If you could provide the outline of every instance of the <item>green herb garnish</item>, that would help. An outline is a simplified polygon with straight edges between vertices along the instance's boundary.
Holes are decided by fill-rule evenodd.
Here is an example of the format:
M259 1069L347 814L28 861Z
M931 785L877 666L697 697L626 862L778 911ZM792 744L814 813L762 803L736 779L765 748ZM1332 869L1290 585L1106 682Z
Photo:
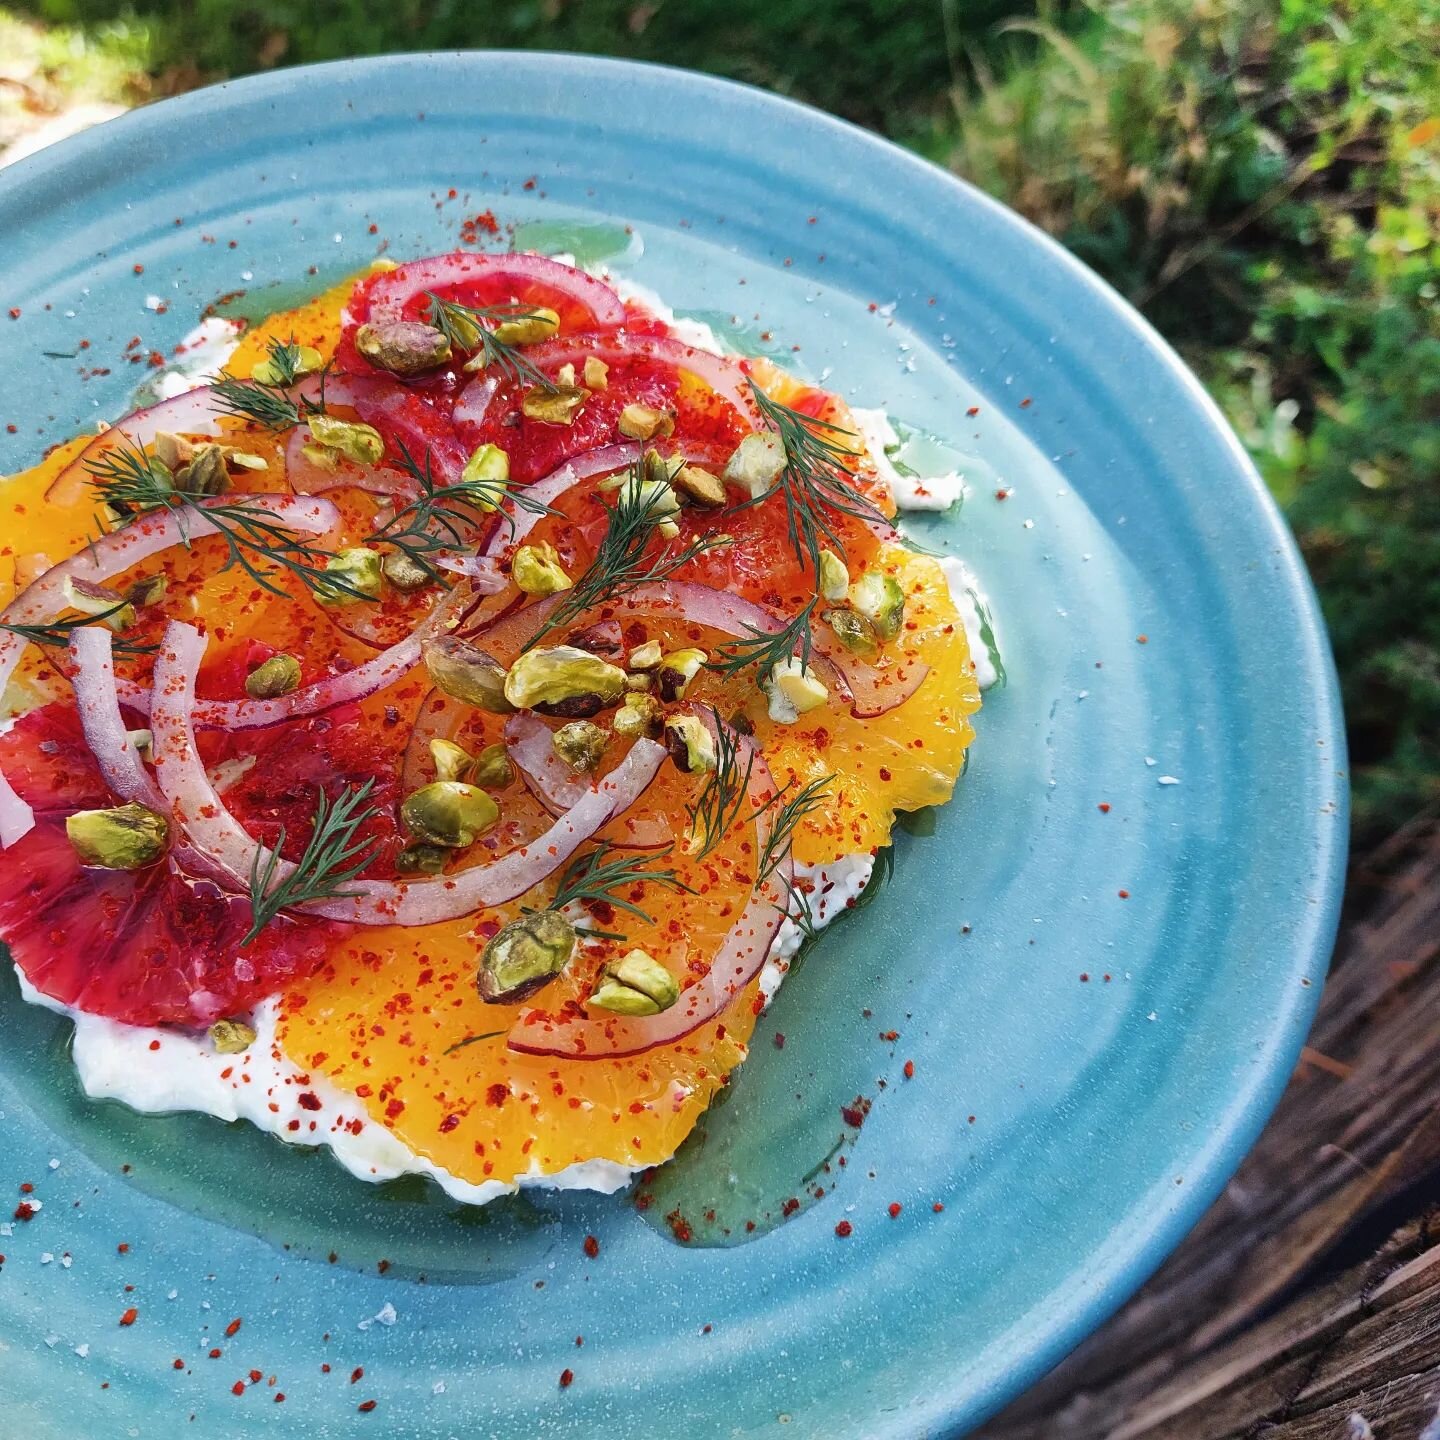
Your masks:
M494 368L511 381L537 387L555 394L561 387L545 375L515 346L497 339L494 330L499 324L536 318L538 313L534 308L516 304L505 304L477 308L446 300L427 290L426 297L429 303L427 323L444 335L454 348L467 353L476 352L481 356L481 368Z
M747 746L743 768L740 759L742 747L734 730L722 722L717 711L712 708L716 737L716 766L707 775L706 781L695 801L687 807L692 837L696 847L692 853L695 859L702 859L716 848L739 817L745 803L754 767L754 751Z
M122 598L114 606L94 614L85 614L63 617L46 623L0 622L0 628L34 644L50 647L65 648L76 629L104 622L129 606L130 602ZM112 641L113 654L132 657L155 653L159 647L126 640L123 636L115 636Z
M777 631L766 633L746 624L752 638L731 640L717 650L715 659L707 662L707 668L726 676L734 675L753 665L759 666L762 675L792 657L798 648L803 666L808 668L812 649L810 622L819 597L812 598L795 617Z

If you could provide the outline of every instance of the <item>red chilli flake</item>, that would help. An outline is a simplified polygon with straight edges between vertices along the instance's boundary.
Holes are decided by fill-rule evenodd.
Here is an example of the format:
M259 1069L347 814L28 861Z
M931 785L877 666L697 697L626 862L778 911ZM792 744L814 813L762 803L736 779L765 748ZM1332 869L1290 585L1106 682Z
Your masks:
M574 1374L571 1369L567 1368L561 1371L559 1378L559 1384L560 1388L565 1389L570 1387L574 1380Z
M235 1317L226 1327L224 1333L227 1338L231 1338L238 1333L242 1325L242 1317Z
M208 1353L208 1358L215 1359L221 1358L222 1350L218 1347L213 1347Z
M184 1359L176 1357L172 1363L172 1368L177 1371L183 1370L185 1366Z
M354 1384L358 1382L365 1374L363 1367L356 1367L351 1374L349 1383Z
M836 1236L843 1239L848 1238L853 1234L853 1227L850 1221L841 1219L835 1227L835 1232Z
M245 1394L245 1384L243 1380L238 1380L231 1386L231 1393L237 1396Z
M932 1206L933 1213L941 1213L944 1209L944 1205L940 1202L934 1202Z
M1130 892L1126 889L1119 889L1117 892L1119 898L1123 900L1130 898Z
M585 1255L592 1259L597 1258L600 1252L600 1246L597 1238L593 1235L587 1235L583 1243L583 1247Z
M1107 802L1100 802L1097 807L1100 812L1104 814L1107 814L1111 812L1111 805Z
M888 1213L891 1219L895 1219L899 1217L902 1212L902 1205L898 1202L891 1202L888 1208Z
M17 1221L24 1222L29 1222L37 1212L32 1204L27 1201L22 1201L15 1209L13 1218Z
M22 1182L19 1186L19 1192L23 1195L28 1195L33 1193L35 1188L32 1182Z
M133 1325L138 1318L138 1308L132 1307L124 1311L119 1320L120 1327L129 1327Z
M378 1402L374 1399L370 1399L357 1404L357 1410L361 1413L369 1413L375 1410Z
M903 1074L907 1080L913 1079L915 1074L915 1066L913 1060L906 1059L903 1069Z

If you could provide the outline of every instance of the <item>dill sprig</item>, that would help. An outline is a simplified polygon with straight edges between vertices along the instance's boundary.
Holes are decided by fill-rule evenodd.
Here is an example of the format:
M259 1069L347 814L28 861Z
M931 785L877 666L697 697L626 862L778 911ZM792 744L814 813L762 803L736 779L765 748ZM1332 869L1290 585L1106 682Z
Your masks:
M867 521L884 523L885 517L856 490L846 461L854 455L841 440L857 438L852 431L793 409L770 397L753 380L749 386L762 417L781 442L787 460L774 488L741 504L740 509L765 502L778 492L786 507L787 534L796 557L818 575L821 549L827 540L841 556L846 550L834 518L837 513Z
M679 877L674 869L657 867L651 863L665 860L670 854L670 847L651 853L649 857L638 860L628 853L612 858L613 846L602 842L597 848L572 860L561 874L558 888L549 908L558 910L574 902L606 903L647 923L653 923L653 917L638 905L619 896L616 892L641 884L654 884L675 892L694 893Z
M325 413L324 390L324 372L320 378L320 395L315 399L293 396L289 390L297 381L301 347L293 341L284 342L272 338L267 345L270 368L277 378L274 382L240 379L223 370L211 387L219 413L236 415L270 430L290 429L301 423L311 415Z
M286 571L302 582L310 592L332 597L340 591L358 600L372 599L339 574L325 570L331 555L304 542L262 508L250 503L258 497L238 493L225 498L177 488L168 467L131 442L110 448L86 466L99 499L124 521L136 515L162 508L178 510L205 502L201 512L228 550L221 571L237 565L262 589L281 598L290 598L274 578L279 571Z
M44 624L29 624L21 622L0 622L0 628L34 644L52 647L67 647L75 630L86 626L104 622L127 608L130 602L122 598L115 605L96 613L62 617ZM122 635L116 635L112 642L113 654L131 657L155 653L159 647L127 640Z
M372 779L357 787L348 787L342 796L333 802L319 789L311 836L292 872L276 882L287 831L281 825L276 845L267 852L263 846L256 854L248 881L253 924L241 943L242 948L252 942L281 911L315 901L352 898L360 892L342 888L371 862L380 842L357 838L361 827L380 813L380 807L365 804L375 784Z
M702 859L715 849L738 819L745 804L755 763L753 748L742 746L734 730L722 722L717 711L712 708L716 737L716 764L694 802L686 807L689 818L693 859ZM742 747L745 755L743 768L741 762Z
M798 648L803 667L808 668L812 649L811 619L819 597L815 596L807 603L798 614L777 631L767 633L746 624L751 638L731 640L717 649L715 659L707 662L707 668L728 677L736 674L753 665L759 666L762 676L779 664L791 658Z
M513 532L515 525L513 514L502 507L508 503L536 515L557 515L562 512L527 494L523 487L512 488L507 480L480 479L440 485L433 475L430 450L426 450L423 461L417 461L401 439L398 443L400 467L416 481L420 492L368 537L369 541L390 544L429 572L433 580L446 583L431 557L438 552L468 544L468 535L477 523L477 516L455 507L463 505L484 512L497 513Z
M788 788L777 793L757 812L757 816L768 810L773 811L770 830L760 861L757 883L762 883L774 874L789 852L798 826L827 801L826 791L835 777L828 774L811 781L786 798Z
M733 542L728 534L699 535L678 548L667 546L655 556L648 553L657 524L673 515L674 498L668 487L643 484L645 456L633 464L608 511L608 525L591 561L524 648L531 649L547 632L566 624L599 604L612 602L644 585L663 581L706 552Z
M494 333L496 325L533 318L539 313L534 308L518 304L504 304L477 308L446 300L427 290L426 297L429 303L427 323L444 335L455 349L468 353L479 352L481 369L494 368L510 381L538 387L550 393L559 391L558 384L542 373L517 347L498 339Z
M444 1055L451 1055L468 1046L501 1036L507 1033L504 1029L478 1034L469 1035L446 1048Z

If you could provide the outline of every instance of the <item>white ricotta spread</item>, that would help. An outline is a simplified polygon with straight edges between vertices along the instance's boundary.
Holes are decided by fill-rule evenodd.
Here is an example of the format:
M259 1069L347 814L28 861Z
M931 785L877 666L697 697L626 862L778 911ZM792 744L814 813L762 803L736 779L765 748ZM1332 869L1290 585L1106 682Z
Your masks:
M218 1054L208 1037L127 1025L65 1007L38 992L16 967L23 999L69 1016L75 1024L73 1058L86 1095L117 1100L142 1113L199 1111L229 1122L244 1120L288 1143L327 1146L347 1172L375 1183L410 1174L428 1175L456 1200L479 1205L523 1187L614 1192L629 1183L633 1170L600 1158L578 1163L550 1175L534 1170L513 1185L503 1181L467 1182L409 1148L393 1132L371 1119L361 1104L318 1073L302 1071L282 1050L276 1038L278 1001L265 1001L249 1019L258 1037L242 1055ZM884 410L852 410L881 476L891 485L900 510L946 510L960 498L965 485L957 473L920 478L899 472L886 452L900 441ZM796 865L797 888L807 896L812 930L824 929L862 893L874 867L874 856L854 853L826 866ZM212 317L185 338L181 359L161 376L162 395L174 395L213 377L225 364L238 342L239 326ZM962 561L948 556L940 561L965 630L982 689L998 677L981 632L984 595ZM717 354L724 353L710 325L678 316L653 291L628 279L607 277L623 298L638 300L663 319L686 344ZM767 1005L778 990L805 936L795 919L782 923L759 978Z

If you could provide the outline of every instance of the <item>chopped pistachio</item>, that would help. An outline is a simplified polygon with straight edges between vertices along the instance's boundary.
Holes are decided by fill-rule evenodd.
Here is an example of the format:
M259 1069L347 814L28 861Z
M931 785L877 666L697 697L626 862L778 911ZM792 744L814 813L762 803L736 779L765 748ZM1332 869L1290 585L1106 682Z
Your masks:
M401 807L401 818L407 830L421 842L451 848L463 848L473 844L480 834L495 824L499 817L499 810L494 800L480 788L460 781L442 780L421 787L406 798Z
M658 641L648 641L631 651L628 662L630 669L638 671L652 670L660 666L663 656L662 647Z
M649 672L639 672L637 673L627 673L625 687L627 692L636 693L647 693L654 689L654 675Z
M654 736L660 734L665 709L653 695L642 693L629 693L611 721L615 733L623 737Z
M576 371L573 362L567 362L558 368L555 378L556 383L563 387L575 388L576 384Z
M131 803L120 807L79 811L66 818L66 832L71 845L84 863L103 868L128 871L142 869L160 860L166 852L169 835L169 825L165 817L137 803Z
M669 469L657 469L648 463L653 452L648 452L644 478L637 477L632 471L626 471L618 488L624 500L635 505L654 521L657 533L666 538L672 538L680 533L675 518L680 512L680 501L668 479Z
M291 654L281 653L272 656L250 671L244 682L244 689L250 697L258 699L276 698L296 690L300 684L301 668L298 659Z
M243 470L251 472L267 471L269 467L268 461L262 456L228 447L222 447L223 457L227 467L232 470Z
M878 652L878 643L874 628L870 621L856 611L846 608L838 608L822 612L821 618L831 629L846 649L863 658L872 659Z
M686 463L675 472L671 482L676 490L683 498L696 505L712 508L724 505L726 500L726 486L719 477L699 466Z
M594 1007L625 1015L651 1015L660 1013L676 1004L680 993L678 983L668 969L642 948L634 948L604 972L606 977L587 1002Z
M450 360L452 353L450 341L444 334L430 326L418 322L392 321L378 326L366 323L360 326L355 335L356 350L374 366L402 376L414 376L436 368Z
M149 755L153 745L153 732L148 728L139 728L126 731L126 743L140 755Z
M547 596L572 588L573 582L563 567L553 546L546 541L536 545L522 545L516 551L511 564L512 579L522 593L533 596Z
M293 372L296 377L318 372L324 366L324 360L319 350L311 346L301 345L296 348L293 366ZM270 358L255 363L251 371L251 379L261 384L274 386L282 383L285 377Z
M433 683L446 694L478 709L497 714L508 714L514 708L505 697L506 671L494 658L470 643L454 636L443 636L425 641L422 647L422 657Z
M166 596L169 581L163 572L137 580L126 591L125 598L139 610L159 603Z
M496 324L492 332L495 339L504 345L523 345L539 343L553 337L560 329L560 318L557 312L547 307L532 307L525 315Z
M430 740L428 746L431 755L436 778L441 781L470 780L475 758L461 746L444 738L436 737Z
M220 1054L240 1054L247 1050L257 1039L257 1032L251 1025L244 1021L236 1019L219 1019L211 1025L208 1033L215 1051Z
M485 947L477 976L477 990L486 1003L511 1003L522 1000L542 987L562 971L573 954L577 938L574 926L555 910L545 909L527 915L504 926Z
M500 447L488 442L476 448L467 461L462 471L461 480L464 484L480 487L470 501L483 511L497 511L501 498L498 489L510 480L510 468L508 454Z
M382 563L382 572L386 580L395 588L406 593L420 590L432 582L434 578L431 570L413 556L403 551L396 550L387 554Z
M762 431L745 436L732 454L723 471L723 478L726 483L744 491L748 497L753 499L768 493L774 486L787 462L785 448L779 436L769 431Z
M527 390L522 397L522 412L528 418L555 425L571 425L590 392L580 387L560 387L552 389L536 385Z
M573 771L586 774L594 772L600 764L609 741L609 732L589 720L580 719L562 725L552 736L552 746L557 756Z
M153 441L154 457L172 473L189 464L194 454L194 445L184 437L168 431L157 431Z
M382 587L382 562L379 552L364 546L346 548L329 558L324 568L326 573L337 576L344 582L344 586L318 583L314 591L315 599L325 605L343 605L366 600L379 600Z
M516 708L557 707L555 712L579 718L594 714L620 698L625 688L625 672L597 656L573 646L534 648L519 657L511 667L506 677L504 691L506 699Z
M695 773L716 768L716 751L713 735L696 715L684 715L669 720L664 731L664 742L668 753L678 769L686 773Z
M891 640L899 633L904 619L904 595L901 586L893 577L876 571L866 573L850 586L848 594L851 606L868 620L881 641Z
M62 591L66 605L88 616L104 616L105 626L118 633L128 628L136 622L135 607L117 590L76 577L67 575L63 580Z
M670 703L684 698L691 683L709 658L704 650L692 647L670 652L664 656L656 673L656 684L660 698Z
M384 453L384 441L377 429L367 424L340 420L324 414L316 414L309 417L307 423L312 437L321 447L360 465L372 466L378 464Z
M602 391L608 388L608 364L593 356L586 358L583 371L583 380L586 387L594 391Z
M189 464L177 472L176 478L181 490L207 495L223 494L229 487L230 482L222 448L217 444L204 444L195 448Z
M834 551L822 547L819 553L818 586L822 598L832 602L838 602L844 600L850 584L849 572L843 560Z
M476 758L472 769L471 782L487 790L498 790L508 788L516 780L516 771L504 743L496 743L484 748Z
M622 435L632 439L647 440L672 434L675 427L674 413L643 404L631 402L623 408L617 422L617 427Z
M792 655L769 670L761 682L767 697L770 718L778 723L787 724L794 723L799 716L824 704L828 698L828 690L798 656Z
M438 874L443 873L450 853L446 847L422 843L417 843L406 847L397 853L394 860L395 868L403 873L419 873Z

